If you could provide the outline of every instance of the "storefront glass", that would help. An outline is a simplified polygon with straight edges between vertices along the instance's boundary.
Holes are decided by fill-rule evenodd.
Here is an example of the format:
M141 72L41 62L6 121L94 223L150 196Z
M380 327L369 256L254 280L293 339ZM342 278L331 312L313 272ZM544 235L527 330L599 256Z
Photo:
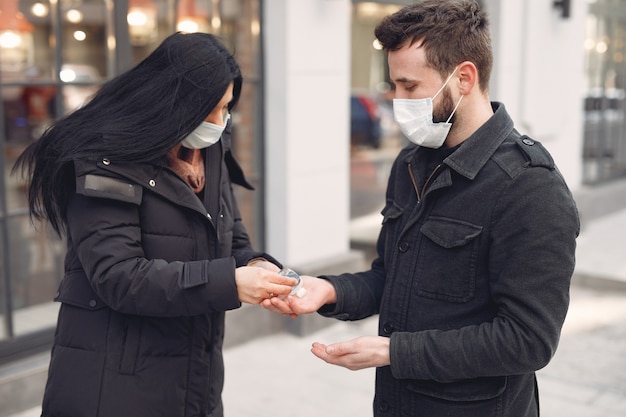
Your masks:
M391 165L406 140L399 131L393 117L391 102L393 95L389 78L386 54L379 46L374 35L375 26L386 16L400 9L401 4L384 4L369 2L355 2L352 11L351 95L350 99L351 121L351 219L377 217L384 205L384 194Z
M588 184L602 182L626 175L626 4L626 0L589 0L589 14L587 20L585 46L586 80L584 105L585 115L583 160L584 164L583 179Z

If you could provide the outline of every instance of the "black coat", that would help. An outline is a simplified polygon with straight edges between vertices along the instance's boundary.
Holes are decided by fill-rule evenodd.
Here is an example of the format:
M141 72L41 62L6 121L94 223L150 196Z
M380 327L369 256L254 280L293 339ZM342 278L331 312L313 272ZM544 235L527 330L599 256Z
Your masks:
M241 171L228 152L221 154L221 144L208 149L218 150L221 164L207 164L207 183L204 204L184 181L165 165L120 164L103 158L97 161L75 161L76 190L69 200L67 211L68 234L65 273L56 299L61 305L43 404L43 416L74 417L171 417L222 416L223 363L224 311L240 307L235 280L235 269L258 255L274 260L266 254L253 251L238 211L231 187L231 177L242 183ZM207 213L212 201L219 201L219 213Z

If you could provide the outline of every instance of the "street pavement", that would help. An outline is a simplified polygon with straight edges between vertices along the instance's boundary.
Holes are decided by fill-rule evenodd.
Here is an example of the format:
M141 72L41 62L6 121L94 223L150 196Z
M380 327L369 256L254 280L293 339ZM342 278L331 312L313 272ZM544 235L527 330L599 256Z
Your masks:
M626 225L626 209L585 225L578 240L576 272L571 291L571 302L558 351L549 365L538 373L542 417L626 417L626 255L624 248ZM377 318L373 317L359 322L336 322L314 333L303 336L280 333L256 339L224 350L226 375L223 397L226 417L265 417L371 416L374 385L374 369L351 371L327 364L314 356L309 350L313 341L328 343L349 340L359 336L376 334ZM36 408L10 417L34 417L39 415L40 409ZM272 314L260 309L258 314Z

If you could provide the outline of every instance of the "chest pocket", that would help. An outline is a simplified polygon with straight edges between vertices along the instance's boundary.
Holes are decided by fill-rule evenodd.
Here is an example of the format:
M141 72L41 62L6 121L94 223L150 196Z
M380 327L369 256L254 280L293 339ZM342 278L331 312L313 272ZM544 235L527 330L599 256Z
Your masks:
M462 303L470 301L474 296L475 290L480 236L482 232L482 227L458 220L440 217L432 217L424 223L420 230L423 236L416 270L417 284L417 292L419 296L451 302Z

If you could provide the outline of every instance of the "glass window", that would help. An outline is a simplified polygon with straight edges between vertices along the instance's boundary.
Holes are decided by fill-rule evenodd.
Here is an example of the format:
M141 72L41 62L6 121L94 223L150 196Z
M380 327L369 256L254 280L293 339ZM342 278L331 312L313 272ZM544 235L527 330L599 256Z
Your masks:
M154 50L169 34L173 33L174 21L173 0L129 0L128 12L127 17L129 42L132 52L132 65L137 64Z
M190 0L179 0L177 5L176 18L176 30L186 32L194 32L219 33L221 25L221 16L218 4L220 2L212 1Z
M583 159L583 180L587 183L595 183L609 180L626 175L626 66L624 65L626 53L626 0L590 0L586 29L585 47L586 80L584 104L585 113Z
M375 26L386 16L399 10L402 5L378 4L371 2L359 2L353 5L352 16L352 36L350 116L351 164L351 219L379 214L385 202L384 194L391 165L406 140L402 135L394 121L391 103L393 95L389 78L386 55L376 40L374 33Z
M243 220L255 248L263 248L263 232L262 197L264 193L262 140L263 100L261 86L262 79L260 35L260 5L258 1L238 0L234 1L223 1L211 20L213 29L219 28L221 37L240 65L244 81L240 99L233 113L234 124L233 139L233 153L242 166L248 180L255 188L254 193L236 186L235 190Z
M59 78L60 49L55 48L54 33L61 28L61 21L56 21L49 2L2 0L0 4L2 11L0 23L0 115L1 168L0 177L2 239L0 243L0 256L2 260L2 288L0 340L17 337L54 325L56 314L39 314L42 306L53 309L51 300L60 278L57 254L63 251L61 242L57 237L46 232L45 228L37 230L29 219L25 190L26 184L19 178L9 174L17 157L32 141L36 140L51 121L63 113L64 109Z

